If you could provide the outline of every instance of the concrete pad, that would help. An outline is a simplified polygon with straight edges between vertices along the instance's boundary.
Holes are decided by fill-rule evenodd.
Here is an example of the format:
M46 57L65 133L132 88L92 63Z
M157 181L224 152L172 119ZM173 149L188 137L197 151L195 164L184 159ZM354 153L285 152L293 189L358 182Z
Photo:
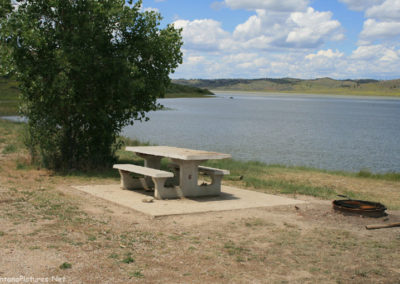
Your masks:
M189 198L169 200L155 200L151 203L142 202L144 199L148 199L152 197L154 193L141 190L122 190L119 184L113 185L101 185L79 186L73 186L73 188L112 202L138 211L154 217L210 212L243 209L288 205L292 205L304 203L304 201L246 190L226 186L222 186L222 192L220 196L216 197L207 197Z

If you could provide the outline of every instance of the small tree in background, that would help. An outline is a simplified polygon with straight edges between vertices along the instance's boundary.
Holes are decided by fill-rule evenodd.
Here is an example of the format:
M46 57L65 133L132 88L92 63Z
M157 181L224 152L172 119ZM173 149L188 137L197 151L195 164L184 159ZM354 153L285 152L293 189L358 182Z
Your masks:
M28 145L33 158L40 161L47 167L68 169L75 168L90 168L107 166L113 162L116 138L123 127L137 120L147 119L146 112L157 109L156 99L163 96L170 81L169 76L183 60L180 49L182 45L181 31L170 25L163 29L159 28L161 17L157 12L141 11L141 0L134 4L130 0L127 7L124 0L32 0L20 1L18 8L9 12L9 1L1 0L1 11L7 11L1 17L1 27L0 38L2 46L2 71L14 72L20 84L22 96L21 114L28 118Z

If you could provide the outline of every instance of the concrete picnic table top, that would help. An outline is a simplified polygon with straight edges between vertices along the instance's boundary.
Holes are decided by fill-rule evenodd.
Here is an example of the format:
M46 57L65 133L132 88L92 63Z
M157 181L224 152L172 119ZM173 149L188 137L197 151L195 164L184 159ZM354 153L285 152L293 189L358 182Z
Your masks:
M129 151L141 154L150 155L175 159L191 161L191 160L195 160L202 161L200 160L218 159L222 159L231 158L231 154L225 154L221 153L198 150L166 146L141 146L137 147L126 147L126 150Z

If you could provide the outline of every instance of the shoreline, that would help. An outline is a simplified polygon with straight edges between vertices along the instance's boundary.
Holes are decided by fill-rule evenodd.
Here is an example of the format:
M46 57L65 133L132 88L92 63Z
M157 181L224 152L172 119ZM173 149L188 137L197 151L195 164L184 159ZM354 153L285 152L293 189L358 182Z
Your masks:
M274 91L269 92L265 91L251 91L229 90L209 90L217 95L219 94L241 94L245 96L249 95L255 96L270 97L274 96L291 97L322 97L327 98L360 99L368 99L377 100L381 99L386 100L400 101L400 96L380 95L358 94L352 94L346 95L348 94L320 93L310 93L288 92L278 92Z

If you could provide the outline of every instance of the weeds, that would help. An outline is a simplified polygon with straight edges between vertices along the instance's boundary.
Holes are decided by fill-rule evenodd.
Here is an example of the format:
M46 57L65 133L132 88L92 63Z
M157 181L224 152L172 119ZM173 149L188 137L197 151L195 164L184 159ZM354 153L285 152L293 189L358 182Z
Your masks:
M133 258L131 253L127 253L125 257L122 261L124 263L129 264L135 262L134 258Z
M97 239L96 236L89 236L88 239L88 241L95 241Z
M68 263L69 262L65 262L59 266L59 268L64 270L67 269L71 269L72 268L72 264Z
M132 278L132 277L139 278L143 278L144 276L144 275L139 269L138 271L132 272L129 273L129 277Z
M229 255L239 255L243 253L248 251L248 250L242 247L238 246L232 241L228 241L228 242L224 244L224 248L225 248Z
M2 154L8 154L15 153L17 151L17 147L13 144L9 144L5 146L2 152Z
M109 255L109 258L114 259L118 259L119 255L117 253L113 253Z

